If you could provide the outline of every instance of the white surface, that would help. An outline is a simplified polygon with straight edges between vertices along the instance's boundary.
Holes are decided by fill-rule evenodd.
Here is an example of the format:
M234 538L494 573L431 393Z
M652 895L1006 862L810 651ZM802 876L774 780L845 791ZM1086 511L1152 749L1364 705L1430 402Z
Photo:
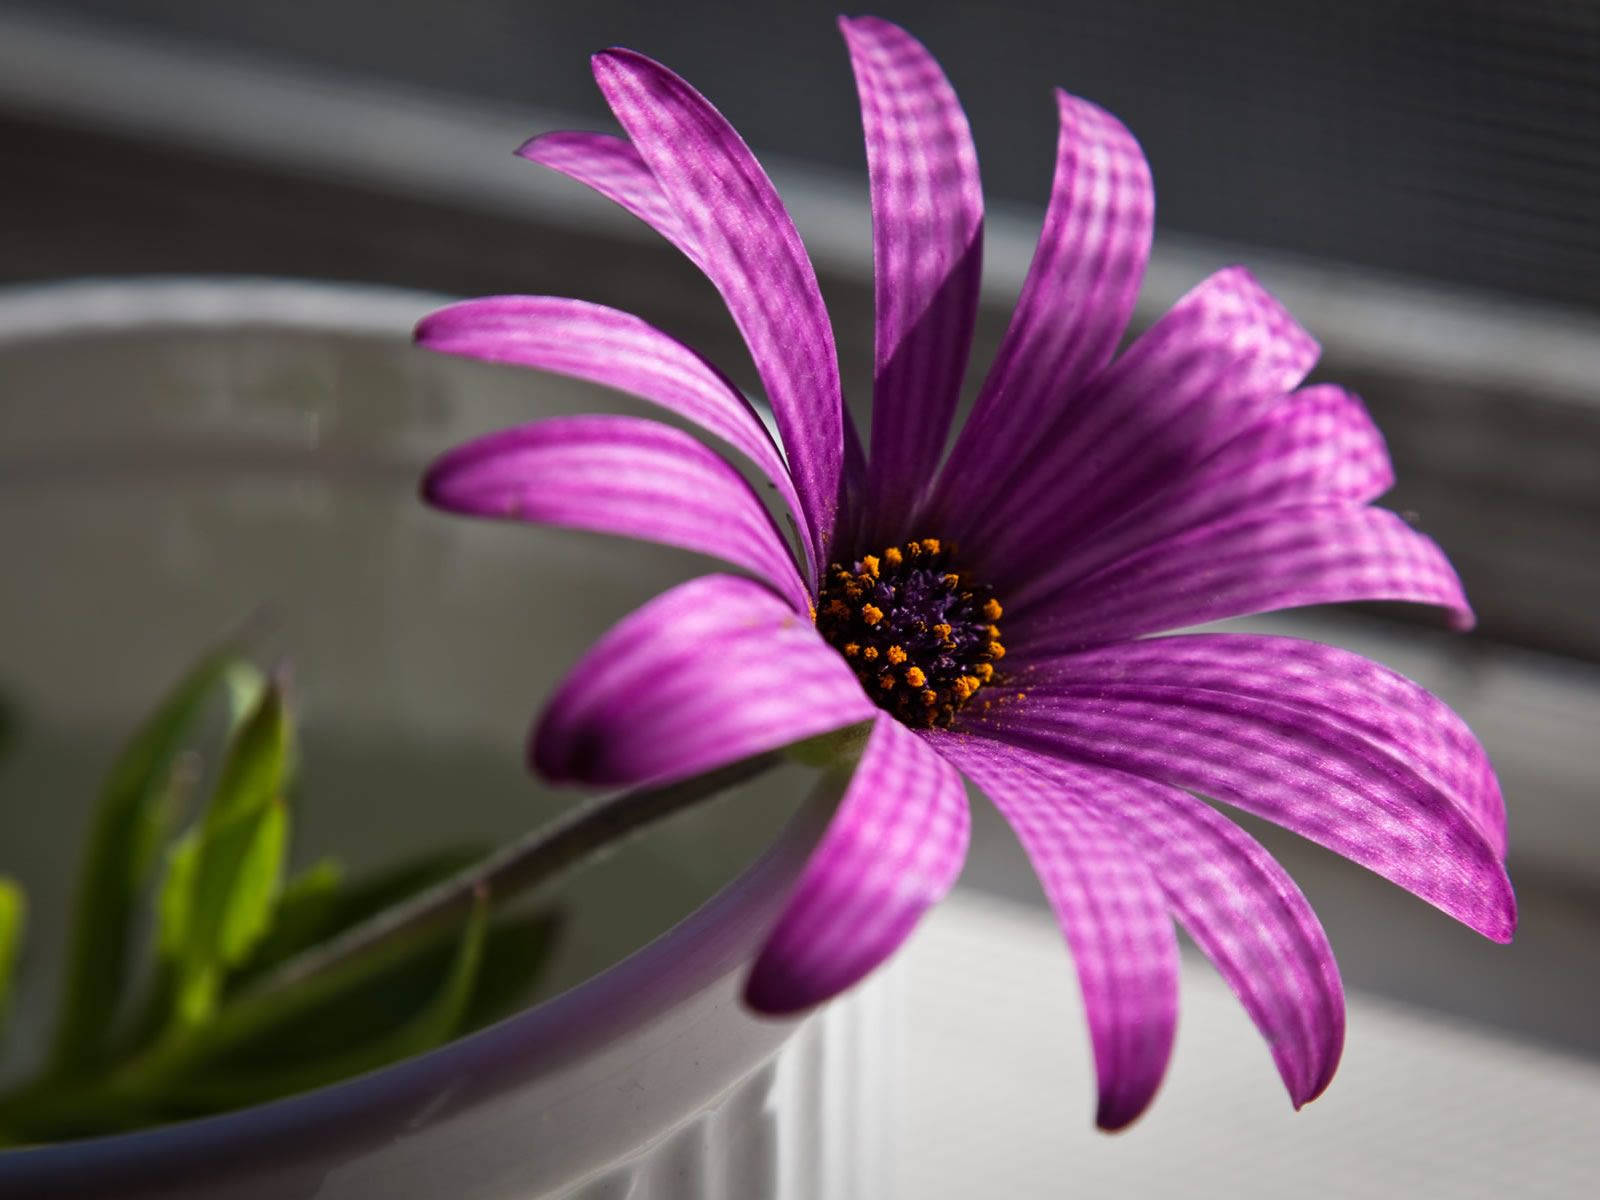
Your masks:
M1297 1114L1291 1109L1260 1039L1226 987L1200 957L1186 957L1179 1038L1171 1070L1151 1112L1124 1134L1108 1137L1092 1129L1092 1073L1076 983L1062 941L1045 913L959 893L932 914L904 953L899 980L907 1015L897 1149L897 1195L905 1199L1183 1196L1185 1200L1314 1197L1587 1199L1600 1194L1600 1065L1510 1041L1429 1013L1358 994L1350 997L1347 1048L1339 1073L1326 1095Z

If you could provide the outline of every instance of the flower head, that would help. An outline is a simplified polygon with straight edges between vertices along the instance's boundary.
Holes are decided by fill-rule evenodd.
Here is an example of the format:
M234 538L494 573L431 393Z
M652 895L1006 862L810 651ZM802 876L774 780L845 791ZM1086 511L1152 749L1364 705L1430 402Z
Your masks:
M1145 636L1220 618L1315 603L1381 598L1438 605L1463 629L1473 620L1453 569L1433 542L1370 502L1392 482L1386 449L1357 398L1333 385L1302 386L1317 345L1242 268L1212 275L1117 356L1149 253L1154 195L1141 149L1114 116L1060 92L1057 166L1042 235L1013 318L972 411L946 455L977 306L983 201L967 122L941 69L904 30L870 17L841 22L861 96L873 212L877 344L869 458L843 405L832 332L809 259L771 183L726 120L681 78L631 50L596 55L595 78L627 136L557 132L529 141L520 154L583 181L654 226L714 282L750 348L781 436L781 453L741 394L700 356L633 316L574 300L505 296L453 305L421 323L419 342L436 350L564 373L630 392L686 418L748 459L774 486L798 534L793 548L742 475L698 440L658 422L611 416L552 419L482 439L442 457L424 485L430 501L451 510L644 537L717 556L747 573L698 578L650 602L607 633L556 691L531 740L534 767L553 781L622 786L676 778L860 722L871 727L844 798L752 971L746 997L760 1011L801 1011L852 985L890 954L959 874L969 834L963 774L997 805L1030 856L1076 961L1096 1060L1102 1127L1124 1126L1148 1106L1170 1057L1177 1003L1176 919L1217 965L1263 1034L1296 1106L1326 1087L1343 1048L1343 994L1327 938L1299 890L1261 846L1196 794L1258 814L1365 865L1497 941L1514 929L1502 796L1481 745L1443 703L1383 667L1323 644L1254 635Z

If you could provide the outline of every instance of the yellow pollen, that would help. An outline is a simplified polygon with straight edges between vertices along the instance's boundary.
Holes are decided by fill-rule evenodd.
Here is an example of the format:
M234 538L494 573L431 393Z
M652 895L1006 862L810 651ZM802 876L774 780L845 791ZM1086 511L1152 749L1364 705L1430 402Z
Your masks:
M875 647L869 645L861 649L861 657L866 661L875 661L879 655L879 650Z
M986 629L987 637L992 641L997 641L1001 636L1001 632L997 626L990 624Z
M905 675L906 684L913 688L923 688L926 683L926 675L919 667L913 666L906 670Z
M882 561L886 563L893 568L901 566L903 561L902 552L897 548L892 547L887 549L882 557Z
M886 691L891 690L895 684L895 678L886 672L878 677L878 684L881 689Z
M811 621L815 625L817 618L817 610L814 604L808 604L808 609Z
M930 555L936 555L940 552L941 544L939 540L935 538L928 538L922 540L920 544L923 551Z
M889 662L893 664L898 665L905 662L908 656L905 650L898 645L891 645L888 649L886 655Z
M836 619L846 619L850 613L848 608L841 600L835 599L830 601L826 609L827 615Z
M934 690L925 687L920 694L922 702L925 706L930 707L934 706L937 702L938 697Z
M960 579L959 575L952 573L948 573L942 576L943 582L953 589L960 584Z
M1004 646L997 641L993 641L988 645L987 650L994 660L1004 659L1006 652Z
M868 625L875 625L883 619L883 614L882 610L871 604L862 605L861 612L861 617Z
M997 600L990 598L983 606L982 613L986 620L993 622L999 621L1003 613L1002 607Z
M975 673L983 683L987 683L992 680L994 673L994 669L991 663L978 663L974 669Z
M941 622L933 626L933 632L942 640L950 638L953 631L951 625L947 623Z
M843 647L843 652L847 657L854 658L861 654L861 647L858 643L850 642Z
M965 675L957 678L953 685L953 690L963 700L968 699L981 685L977 676Z
M876 556L870 555L866 555L861 560L863 569L873 578L877 578L879 574L880 561Z

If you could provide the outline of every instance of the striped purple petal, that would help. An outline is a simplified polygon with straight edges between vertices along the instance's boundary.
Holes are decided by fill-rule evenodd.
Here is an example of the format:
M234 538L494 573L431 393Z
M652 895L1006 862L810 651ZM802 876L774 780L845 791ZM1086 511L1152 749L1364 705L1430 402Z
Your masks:
M1056 420L1036 433L1033 451L1012 470L1001 464L989 465L998 487L993 501L966 514L959 533L977 537L996 580L1025 577L1037 569L1040 544L1071 545L1142 502L1161 482L1190 472L1267 408L1297 386L1315 362L1319 347L1243 268L1229 268L1198 285L1076 396L1065 397Z
M718 289L747 342L775 416L798 494L812 531L818 558L824 560L843 494L845 422L833 334L810 260L773 185L734 129L698 92L663 66L630 50L614 49L595 56L593 72L603 94L677 214L683 233L698 250L698 263Z
M702 265L698 246L684 228L678 214L636 149L625 139L609 134L578 131L556 131L534 137L519 147L517 154L529 161L551 168L585 185L644 222L698 265Z
M1451 800L1470 819L1501 860L1507 851L1507 815L1498 779L1486 751L1461 718L1440 699L1393 670L1343 649L1295 638L1244 634L1197 634L1120 643L1029 665L1029 678L1072 689L1095 686L1196 688L1228 695L1268 697L1324 723L1350 731L1400 761Z
M687 434L657 422L630 417L601 415L553 418L493 434L453 449L431 467L422 485L425 497L438 507L470 515L504 518L634 537L704 553L749 570L783 596L798 613L807 614L810 594L771 516L745 480L721 458Z
M737 388L697 353L631 314L587 302L554 297L506 296L463 301L430 314L417 326L417 342L433 351L545 370L611 387L658 405L689 420L745 455L778 491L798 529L814 579L817 571L809 529L784 461L757 414Z
M811 622L762 585L736 576L713 575L695 579L661 595L622 620L595 643L555 690L533 732L529 753L534 770L554 783L628 786L681 779L759 753L875 718L878 714L839 654L821 640Z
M983 207L976 154L965 115L945 75L923 46L898 27L876 18L840 19L858 86L871 183L876 321L874 389L866 542L877 546L909 537L905 524L932 480L945 444L966 368L976 311L981 260Z
M1096 766L1108 767L1198 792L1269 819L1385 877L1495 941L1509 941L1515 925L1515 901L1498 852L1474 820L1452 796L1411 763L1326 712L1261 696L1248 696L1193 686L1097 681L1086 676L1080 685L1030 680L1025 694L993 703L976 715L971 727L1012 744Z
M865 748L836 813L759 956L746 985L745 1000L757 1011L783 1015L813 1007L856 983L900 947L925 911L944 896L962 869L968 841L969 817L965 792L958 773L917 736L887 714L879 713Z
M1115 117L1090 103L1057 90L1059 129L1055 173L1044 225L1017 306L973 412L963 428L938 483L936 505L947 515L979 510L1052 419L1061 404L1107 363L1126 329L1148 260L1154 212L1154 194L1148 166L1137 142Z
M1010 748L1036 770L1075 794L1089 797L1151 870L1176 918L1215 965L1262 1033L1296 1108L1316 1098L1331 1080L1341 1055L1345 1029L1343 991L1332 949L1309 903L1281 866L1252 837L1206 804L1181 790L1118 772L1087 767Z
M1232 617L1301 606L1365 600L1406 601L1440 606L1456 629L1470 628L1474 619L1455 572L1438 546L1388 510L1346 505L1309 505L1240 513L1161 540L1082 579L1043 603L1024 588L1010 600L1017 618L1007 625L1007 645L1033 658Z
M1176 1026L1178 966L1177 946L1164 898L1142 857L1123 839L1116 822L1103 818L1093 795L1099 781L1085 776L1080 787L1045 777L1012 749L976 736L941 734L931 737L935 748L971 778L996 805L1026 849L1072 952L1083 996L1096 1065L1099 1095L1097 1123L1107 1130L1121 1129L1139 1116L1152 1100L1169 1062Z
M1165 538L1241 512L1319 503L1363 504L1390 488L1394 476L1384 441L1358 398L1333 385L1318 385L1297 391L1270 407L1190 472L1181 472L1148 489L1143 500L1090 536L1052 543L1047 565L1042 563L1007 608L1018 618L1032 605L1048 605L1051 597L1091 572Z

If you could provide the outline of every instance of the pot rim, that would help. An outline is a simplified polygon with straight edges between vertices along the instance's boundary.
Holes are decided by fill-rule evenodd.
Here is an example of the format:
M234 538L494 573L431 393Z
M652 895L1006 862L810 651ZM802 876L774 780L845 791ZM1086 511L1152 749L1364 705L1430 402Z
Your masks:
M764 854L715 895L667 931L594 976L555 996L422 1055L311 1091L225 1113L129 1132L0 1150L0 1187L142 1175L154 1164L179 1160L194 1168L238 1163L241 1152L326 1153L331 1143L355 1153L492 1100L494 1096L649 1029L744 969L765 936L819 833L822 814L807 804ZM396 287L256 277L193 276L82 280L0 288L0 346L86 334L149 330L204 331L245 327L299 330L351 337L404 337L418 318L452 298L440 294ZM798 1024L797 1019L759 1019L771 1028L774 1046ZM764 1046L752 1065L775 1048Z

